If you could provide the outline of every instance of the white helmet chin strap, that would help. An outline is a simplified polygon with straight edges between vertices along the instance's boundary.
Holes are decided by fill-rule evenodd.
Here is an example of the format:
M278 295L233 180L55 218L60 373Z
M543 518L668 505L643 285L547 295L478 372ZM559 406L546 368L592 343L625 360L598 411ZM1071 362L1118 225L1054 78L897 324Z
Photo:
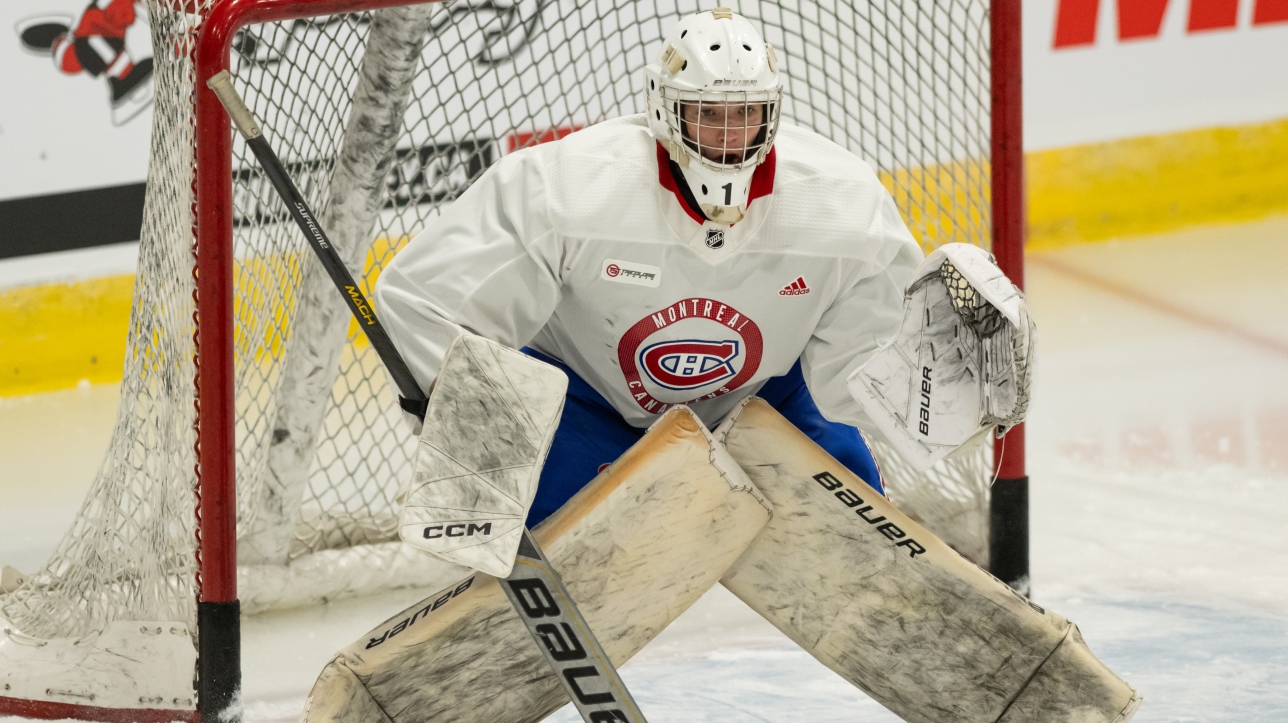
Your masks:
M679 168L685 182L703 215L712 222L729 225L739 222L744 218L749 202L750 186L757 166L752 165L736 170L714 170L702 164L690 162L691 156L683 151L677 152L672 148L668 148L669 154Z
M740 221L744 218L746 206L718 206L702 205L702 209L707 218L713 222L727 225L731 225Z

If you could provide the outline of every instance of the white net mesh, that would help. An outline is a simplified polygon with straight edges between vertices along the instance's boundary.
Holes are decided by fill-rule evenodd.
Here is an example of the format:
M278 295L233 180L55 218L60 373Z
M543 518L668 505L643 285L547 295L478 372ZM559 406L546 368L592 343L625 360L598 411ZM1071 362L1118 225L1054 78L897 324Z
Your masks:
M643 110L642 69L660 51L664 30L699 6L640 0L491 0L251 26L234 40L232 73L270 141L366 288L402 244L503 154L605 119ZM412 445L376 356L356 331L252 156L238 140L234 145L238 522L241 563L287 568L395 539L395 496L410 470ZM195 621L195 444L192 68L188 59L202 5L183 13L155 0L149 6L156 60L156 103L146 211L120 414L110 451L79 517L45 569L0 601L0 615L26 634L44 637L83 635L114 619ZM786 73L783 120L811 127L876 165L926 250L950 241L988 243L989 64L987 0L746 0L736 9L762 26ZM929 475L910 476L892 455L877 449L895 500L962 551L983 563L987 547L987 452L944 463ZM344 565L313 564L321 577L343 576ZM254 597L253 578L243 578L242 598Z

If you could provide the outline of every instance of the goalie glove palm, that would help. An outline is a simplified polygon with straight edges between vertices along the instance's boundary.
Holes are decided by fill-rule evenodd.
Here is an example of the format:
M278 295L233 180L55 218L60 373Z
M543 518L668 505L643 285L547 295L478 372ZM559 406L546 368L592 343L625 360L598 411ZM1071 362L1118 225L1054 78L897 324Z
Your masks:
M1021 292L1011 284L986 251L967 244L948 244L935 251L919 266L905 293L903 319L897 336L850 376L847 388L888 442L916 468L925 470L987 428L1008 429L1024 420L1029 400L1036 333Z

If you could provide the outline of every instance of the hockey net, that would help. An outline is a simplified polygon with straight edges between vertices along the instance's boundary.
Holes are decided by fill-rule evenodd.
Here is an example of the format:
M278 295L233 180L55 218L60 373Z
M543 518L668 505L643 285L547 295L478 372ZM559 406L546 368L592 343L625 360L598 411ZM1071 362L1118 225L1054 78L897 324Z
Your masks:
M397 250L498 159L524 145L552 139L604 119L643 111L642 67L661 51L665 30L699 5L655 0L465 1L247 26L233 40L232 68L236 85L347 261L367 289ZM396 497L411 468L413 442L379 362L344 310L253 158L237 138L234 145L236 477L240 596L246 611L312 603L416 582L395 539ZM152 144L144 222L118 421L109 452L70 531L46 566L0 600L5 626L33 639L82 638L120 620L178 621L194 630L199 550L194 513L202 485L196 455L195 314L195 174L193 43L210 4L148 1L156 70ZM989 37L987 0L743 0L736 9L756 21L778 52L785 75L784 120L812 128L876 165L925 250L953 241L987 245L989 237ZM989 451L983 448L915 476L888 450L877 449L894 500L968 556L986 564Z

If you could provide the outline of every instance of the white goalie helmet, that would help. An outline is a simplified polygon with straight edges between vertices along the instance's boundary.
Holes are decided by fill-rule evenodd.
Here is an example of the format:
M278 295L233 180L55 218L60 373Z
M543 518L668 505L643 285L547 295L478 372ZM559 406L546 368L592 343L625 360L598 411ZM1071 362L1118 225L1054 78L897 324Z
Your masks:
M659 60L645 67L648 122L652 134L678 165L691 192L707 219L722 224L732 224L744 218L755 170L767 158L778 130L782 89L775 52L751 22L725 7L685 17L674 27Z

